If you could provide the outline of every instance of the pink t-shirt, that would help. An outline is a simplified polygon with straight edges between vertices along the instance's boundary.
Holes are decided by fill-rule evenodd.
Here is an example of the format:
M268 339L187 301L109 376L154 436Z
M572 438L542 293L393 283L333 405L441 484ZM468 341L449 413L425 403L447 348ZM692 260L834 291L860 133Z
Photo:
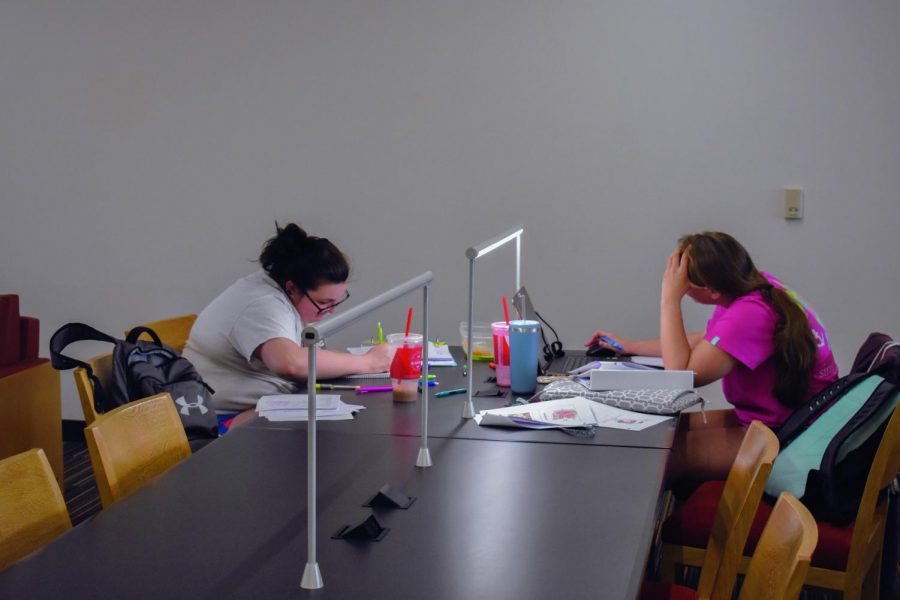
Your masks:
M736 414L745 425L755 418L772 427L780 427L795 409L779 402L771 392L775 380L774 349L774 334L779 318L777 313L765 300L758 290L734 300L728 307L717 306L708 323L704 338L711 344L723 350L736 360L737 364L722 380L723 392L728 402L734 405ZM805 309L818 349L815 364L810 374L808 395L803 402L838 378L838 369L823 326L807 303L768 273L762 273L773 285L784 290Z

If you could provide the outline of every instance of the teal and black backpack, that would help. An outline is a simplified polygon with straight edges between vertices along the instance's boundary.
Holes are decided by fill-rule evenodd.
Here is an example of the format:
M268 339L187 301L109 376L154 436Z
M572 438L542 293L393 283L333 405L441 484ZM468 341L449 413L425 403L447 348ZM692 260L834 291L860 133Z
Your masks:
M855 518L871 464L889 419L900 400L900 345L884 334L872 333L861 348L850 373L839 379L816 395L805 405L796 410L778 431L781 450L774 463L765 491L768 496L775 498L783 491L790 491L804 503L817 519L844 526Z

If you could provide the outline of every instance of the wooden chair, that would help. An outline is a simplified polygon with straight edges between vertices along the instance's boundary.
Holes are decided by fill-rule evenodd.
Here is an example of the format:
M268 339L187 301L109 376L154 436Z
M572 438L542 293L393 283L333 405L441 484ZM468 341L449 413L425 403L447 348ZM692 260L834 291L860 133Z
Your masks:
M818 539L818 531L815 519L805 506L790 493L785 492L780 495L766 524L749 565L739 596L739 600L795 600L800 595Z
M59 485L63 486L63 452L60 375L51 365L47 359L36 359L20 370L0 376L0 459L34 448L43 448L55 473Z
M197 318L197 314L189 314L150 322L139 324L135 327L143 326L154 330L159 336L162 342L179 352L182 352L190 333L192 327ZM142 334L140 339L150 340L150 337L146 334Z
M779 447L778 439L771 430L760 422L754 420L748 428L728 476L721 489L719 500L715 505L706 507L712 522L704 545L708 548L703 557L701 573L696 598L730 599L747 536ZM667 598L671 592L682 587L673 585L675 564L667 561L664 546L663 563L663 577L668 583L646 583L641 598ZM702 490L703 486L684 503L690 506L691 499ZM666 521L678 517L680 508Z
M819 543L813 556L805 585L840 591L845 600L877 598L880 581L880 569L887 515L887 498L884 492L900 469L900 410L895 410L888 423L869 472L856 518L850 525L840 526L822 521L818 521ZM674 571L673 563L695 566L701 565L705 547L696 541L697 532L709 527L704 523L695 523L695 531L685 535L663 525L663 565L669 564L665 571ZM750 529L745 554L753 553L765 523L773 509L771 503L765 501L760 504ZM696 520L703 510L703 505L713 501L716 495L715 484L711 484L702 502L698 502L689 512L688 518ZM751 560L744 555L739 570L740 574L746 572ZM684 540L684 545L673 544L672 539Z
M105 509L132 493L191 454L190 448L180 418L169 394L163 393L126 404L101 415L91 424L85 428L85 435L102 504Z
M62 495L46 455L42 449L32 449L0 460L0 571L43 546L71 528L71 521Z
M799 597L818 538L817 526L814 518L805 506L789 493L783 493L779 498L766 524L758 545L751 560L738 597L739 600L795 600ZM686 600L705 597L699 591L683 586L655 583L646 585L642 592L642 598L673 598Z
M82 407L86 425L92 424L100 416L95 407L95 397L93 384L85 368L77 367L73 372L76 387ZM112 352L94 358L87 361L95 375L104 389L109 389L112 371Z

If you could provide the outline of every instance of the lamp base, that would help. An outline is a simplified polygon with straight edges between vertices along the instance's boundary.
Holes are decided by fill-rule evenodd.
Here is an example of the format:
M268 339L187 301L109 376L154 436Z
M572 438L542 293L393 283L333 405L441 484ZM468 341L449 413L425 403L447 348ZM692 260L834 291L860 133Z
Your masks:
M475 411L473 402L470 396L465 403L463 409L462 418L467 419L472 419L475 415Z
M317 563L307 563L305 567L301 582L301 588L308 589L320 589L324 587L324 583Z
M416 467L432 467L432 462L429 449L427 448L420 448L416 462Z

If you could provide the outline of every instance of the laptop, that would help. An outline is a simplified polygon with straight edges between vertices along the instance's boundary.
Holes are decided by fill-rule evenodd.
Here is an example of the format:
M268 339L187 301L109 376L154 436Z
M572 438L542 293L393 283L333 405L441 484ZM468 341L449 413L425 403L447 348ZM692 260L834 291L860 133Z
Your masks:
M562 343L551 326L544 320L540 313L536 311L526 288L522 286L513 296L513 304L519 319L537 320L541 325L541 335L539 359L539 367L542 374L553 373L566 373L597 359L585 356L584 350L562 351ZM544 324L551 331L556 340L549 343L547 334L544 329Z

